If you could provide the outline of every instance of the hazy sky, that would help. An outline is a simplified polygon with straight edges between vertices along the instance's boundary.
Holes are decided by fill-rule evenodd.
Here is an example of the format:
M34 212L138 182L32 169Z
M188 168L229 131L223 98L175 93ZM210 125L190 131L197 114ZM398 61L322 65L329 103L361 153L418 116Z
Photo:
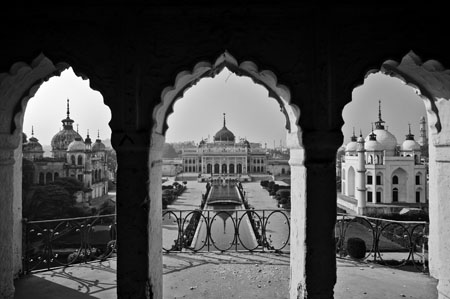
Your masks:
M279 146L280 140L285 146L285 119L277 102L269 96L265 88L252 82L250 78L237 76L226 69L214 78L204 78L185 93L184 97L175 103L173 112L168 119L169 128L166 134L166 142L191 141L199 142L203 138L212 137L223 125L223 113L226 113L226 127L233 132L237 138L246 138L251 142L267 143L267 147ZM101 139L110 138L111 131L108 124L112 116L109 108L103 104L103 99L100 93L89 88L89 80L84 80L76 76L70 68L57 77L53 77L42 85L34 97L28 102L24 122L24 131L30 138L32 124L34 128L34 136L44 145L50 144L51 139L62 127L61 120L66 117L66 99L70 98L70 116L74 121L74 127L85 139L88 128L92 139L97 138L97 130L99 130ZM382 117L391 132L396 136L400 144L408 132L408 123L411 123L411 129L417 140L419 133L419 120L421 116L426 116L423 102L411 87L405 86L400 80L377 73L369 76L362 85L353 91L353 101L344 108L343 115L345 123L342 129L344 133L344 143L348 142L354 126L358 136L361 128L364 137L370 133L372 123L378 119L378 100L382 101Z

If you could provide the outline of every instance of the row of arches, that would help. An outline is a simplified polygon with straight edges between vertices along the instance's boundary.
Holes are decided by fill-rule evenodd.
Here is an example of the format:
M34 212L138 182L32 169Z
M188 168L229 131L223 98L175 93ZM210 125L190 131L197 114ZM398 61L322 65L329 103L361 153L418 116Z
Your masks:
M83 157L82 155L78 155L76 156L72 154L71 156L70 154L70 159L69 163L72 165L79 165L79 166L83 165Z
M206 173L210 174L212 173L216 174L225 173L235 174L234 173L240 174L243 173L243 167L241 163L236 164L236 166L232 163L228 165L227 164L223 164L221 165L217 163L213 165L210 163L208 163L206 169Z
M54 181L55 180L59 177L59 173L57 172L51 173L53 172L48 172L46 173L40 172L39 175L38 183L41 185L44 185Z

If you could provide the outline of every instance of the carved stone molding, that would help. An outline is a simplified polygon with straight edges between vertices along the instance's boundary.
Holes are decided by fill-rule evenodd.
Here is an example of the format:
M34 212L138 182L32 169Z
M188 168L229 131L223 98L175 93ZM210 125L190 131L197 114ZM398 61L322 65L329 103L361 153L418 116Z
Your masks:
M400 63L390 60L383 63L381 71L386 74L397 78L401 80L406 84L416 89L416 93L424 100L425 105L428 115L428 122L432 134L440 133L442 129L442 125L436 101L443 99L450 100L450 70L446 70L437 60L429 60L424 62L411 50L407 55L405 55Z
M293 140L289 144L293 147L301 147L301 131L297 124L300 114L300 109L295 105L291 103L291 95L289 90L286 86L279 84L276 75L272 72L268 70L259 71L257 65L250 61L245 61L239 64L237 60L227 52L225 52L217 58L214 64L207 62L200 62L195 65L192 71L182 71L176 77L174 85L165 88L161 94L161 101L155 108L153 112L153 117L154 123L153 132L159 133L164 135L168 127L167 122L167 118L173 111L173 105L175 101L181 98L186 90L194 85L201 79L207 77L213 77L226 67L231 71L240 76L248 76L257 84L262 85L268 89L269 95L280 103L281 111L286 116L286 128L290 134L297 134L298 144L294 144Z
M18 135L21 133L25 108L29 99L34 96L40 85L54 75L59 75L64 69L68 67L66 64L59 64L55 65L46 57L41 53L29 64L22 62L18 62L12 65L8 73L0 73L0 103L1 101L0 111L3 117L0 121L0 133Z

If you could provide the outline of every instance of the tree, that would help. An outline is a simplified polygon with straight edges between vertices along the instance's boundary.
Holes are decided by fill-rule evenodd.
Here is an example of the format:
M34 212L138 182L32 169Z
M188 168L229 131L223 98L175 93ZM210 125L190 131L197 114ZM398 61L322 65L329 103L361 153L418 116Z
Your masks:
M71 177L62 177L57 179L56 179L48 185L50 185L59 186L65 189L72 197L73 198L75 193L79 191L85 191L85 188L83 183L76 179Z
M73 207L74 199L67 190L60 186L56 185L47 185L43 186L34 186L28 195L24 197L23 206L23 217L29 220L38 220L64 218L68 216L68 210Z
M179 157L179 156L175 150L175 149L172 144L168 143L164 143L164 145L162 153L162 157L165 158L175 158Z

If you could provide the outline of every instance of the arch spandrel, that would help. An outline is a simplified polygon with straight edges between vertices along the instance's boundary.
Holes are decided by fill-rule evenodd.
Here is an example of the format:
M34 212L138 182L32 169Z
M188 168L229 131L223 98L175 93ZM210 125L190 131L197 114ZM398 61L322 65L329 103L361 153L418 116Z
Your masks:
M419 56L411 51L403 57L400 63L392 60L385 61L382 65L381 71L388 75L398 78L406 84L416 89L416 93L423 99L427 113L428 121L428 125L430 129L430 135L434 135L433 142L438 144L442 142L448 143L450 136L437 136L446 131L442 127L450 127L450 107L448 101L450 98L450 70L446 70L438 61L434 60L422 61Z
M291 95L289 90L286 86L279 84L276 76L273 72L266 70L259 71L257 65L250 61L245 61L239 64L237 60L228 52L224 52L216 60L214 64L207 62L200 62L195 65L192 71L183 71L177 74L174 85L164 89L161 94L161 102L157 105L153 111L153 119L154 123L153 132L164 135L168 127L167 122L168 117L173 111L173 106L176 101L181 98L186 90L193 86L200 80L207 77L213 77L226 67L231 71L239 76L245 76L249 77L257 84L263 85L268 90L269 96L277 100L280 105L281 111L286 116L286 128L288 131L287 143L290 148L301 148L301 131L297 125L300 114L299 107L291 103Z

